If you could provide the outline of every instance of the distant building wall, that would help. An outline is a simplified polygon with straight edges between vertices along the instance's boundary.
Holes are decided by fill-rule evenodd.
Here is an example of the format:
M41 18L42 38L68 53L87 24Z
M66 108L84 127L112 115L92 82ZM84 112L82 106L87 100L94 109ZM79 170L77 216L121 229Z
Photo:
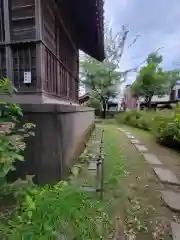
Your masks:
M153 104L173 102L173 101L180 100L180 84L176 84L171 91L170 89L168 94L168 91L166 94L162 95L155 95L153 96L151 101L152 103ZM134 97L133 97L131 89L131 85L127 85L125 88L124 93L124 98L123 100L125 109L133 109L137 108L137 99ZM139 101L140 104L145 103L145 98L141 97L140 96Z
M125 89L124 94L124 106L125 110L132 109L136 108L137 106L137 99L135 97L134 98L131 90L131 86L127 86Z

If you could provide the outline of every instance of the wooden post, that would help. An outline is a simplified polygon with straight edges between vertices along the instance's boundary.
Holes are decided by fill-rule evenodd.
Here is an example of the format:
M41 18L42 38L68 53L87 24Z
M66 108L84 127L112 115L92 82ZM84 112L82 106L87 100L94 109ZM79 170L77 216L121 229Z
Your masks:
M5 33L5 42L6 44L10 44L11 37L9 36L11 35L10 32L10 21L9 6L9 1L5 0L3 0L4 15L4 19Z
M44 53L44 47L42 43L40 42L38 43L36 43L36 66L37 78L37 82L36 91L41 92L42 92L44 88L43 87L45 75L44 70L45 72L45 68Z
M6 62L7 76L9 79L13 81L13 76L12 72L13 68L12 57L12 50L10 45L11 39L10 22L9 5L9 1L5 0L3 0L4 20L5 34L5 38L6 48L5 46L6 52Z
M42 0L35 0L35 11L36 27L36 39L37 41L42 40Z

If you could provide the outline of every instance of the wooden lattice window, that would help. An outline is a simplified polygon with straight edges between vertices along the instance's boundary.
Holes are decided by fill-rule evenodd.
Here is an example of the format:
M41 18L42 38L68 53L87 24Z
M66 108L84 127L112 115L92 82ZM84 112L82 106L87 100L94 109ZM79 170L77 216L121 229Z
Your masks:
M6 61L5 47L1 47L0 50L0 78L5 77L7 77Z
M57 94L58 93L57 80L57 60L55 56L49 51L46 48L45 53L45 91L49 93Z
M3 42L5 39L4 22L4 17L3 4L3 0L0 0L0 42Z
M21 45L17 45L13 47L13 75L14 85L19 89L28 89L32 87L35 87L37 83L36 64L36 48L35 44L23 44ZM25 82L24 84L24 72L31 72L31 83L26 84Z
M78 99L78 80L74 77L72 75L64 66L53 53L46 48L45 51L45 75L44 90L49 93L53 94L60 97L72 100Z

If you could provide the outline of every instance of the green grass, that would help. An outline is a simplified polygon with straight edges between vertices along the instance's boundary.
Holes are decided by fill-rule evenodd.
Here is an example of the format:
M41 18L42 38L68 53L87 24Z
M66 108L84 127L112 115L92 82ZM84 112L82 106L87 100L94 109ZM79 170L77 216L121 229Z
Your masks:
M108 226L109 220L107 215L103 211L99 202L87 193L81 191L65 183L60 183L52 187L48 186L41 188L34 188L29 195L26 196L20 209L14 215L6 225L1 225L0 230L6 237L6 239L15 239L34 240L45 239L54 240L63 235L67 240L76 239L84 240L85 239L105 239L108 234Z
M11 216L4 221L4 224L1 224L0 229L0 234L4 234L8 240L15 239L33 240L40 239L45 240L47 239L54 240L63 235L65 240L90 240L107 239L114 234L116 214L119 207L119 202L118 198L121 193L119 190L124 171L124 161L119 150L118 135L116 126L110 125L101 125L105 130L104 140L105 150L105 169L104 174L105 190L103 200L99 200L98 196L79 190L79 186L84 185L88 185L89 186L95 184L95 177L89 174L87 170L87 162L78 164L78 168L81 169L80 174L74 176L69 183L65 182L61 182L53 186L49 186L39 187L35 186L27 191L21 202L21 205L17 207Z
M102 201L97 194L80 191L78 187L83 185L95 187L96 180L95 176L89 173L88 168L89 155L97 153L97 145L88 144L87 152L81 156L80 161L72 170L73 174L69 182L61 182L53 186L36 187L30 189L23 199L22 203L7 220L4 225L0 224L0 234L3 233L7 240L15 239L34 240L38 239L47 240L54 240L62 235L65 236L64 240L94 240L121 239L125 232L130 235L132 233L139 240L153 240L162 239L171 240L169 227L165 220L173 216L168 209L163 206L159 198L159 191L163 188L156 179L152 170L124 135L117 130L117 125L107 124L106 121L96 126L104 129L104 151L105 156L104 167L104 195Z
M120 148L119 133L117 129L116 125L108 124L102 123L104 124L97 124L97 126L105 130L104 135L104 151L105 156L104 165L104 195L103 200L100 200L100 203L103 210L108 215L110 220L109 225L109 231L112 235L114 232L116 227L117 217L119 216L120 208L120 204L119 200L121 196L122 191L121 186L125 168L124 159L122 152ZM72 180L75 184L95 187L95 176L90 175L87 169L86 163L81 170L81 172L77 177Z

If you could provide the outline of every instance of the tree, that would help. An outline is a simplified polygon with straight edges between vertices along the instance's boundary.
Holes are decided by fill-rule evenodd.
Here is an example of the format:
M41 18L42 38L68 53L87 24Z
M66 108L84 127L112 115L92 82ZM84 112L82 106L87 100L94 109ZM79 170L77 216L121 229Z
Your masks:
M106 119L107 104L110 98L115 98L118 92L119 84L125 81L127 74L131 71L135 71L135 69L130 69L120 73L119 67L120 63L124 50L125 45L129 31L127 30L126 26L122 26L122 29L114 36L111 28L107 27L105 31L105 59L103 62L99 62L96 60L88 56L81 62L81 72L82 80L83 84L87 86L91 91L89 94L94 98L98 99L100 102L103 110L102 113L102 117ZM129 47L134 44L139 36L137 36L133 41L133 42Z
M95 110L100 111L101 109L101 105L99 100L95 98L91 97L90 98L87 103L87 106L90 107L94 108Z
M168 71L167 74L169 86L171 91L172 91L173 88L177 81L178 80L180 80L180 70L178 69L173 69L175 70Z
M162 56L157 54L157 52L148 55L146 62L146 66L142 67L136 79L136 80L132 86L132 90L134 94L137 98L142 97L144 98L149 109L151 105L151 101L154 94L163 95L164 93L168 88L168 76L167 72L163 72L162 68L161 67L162 60Z

